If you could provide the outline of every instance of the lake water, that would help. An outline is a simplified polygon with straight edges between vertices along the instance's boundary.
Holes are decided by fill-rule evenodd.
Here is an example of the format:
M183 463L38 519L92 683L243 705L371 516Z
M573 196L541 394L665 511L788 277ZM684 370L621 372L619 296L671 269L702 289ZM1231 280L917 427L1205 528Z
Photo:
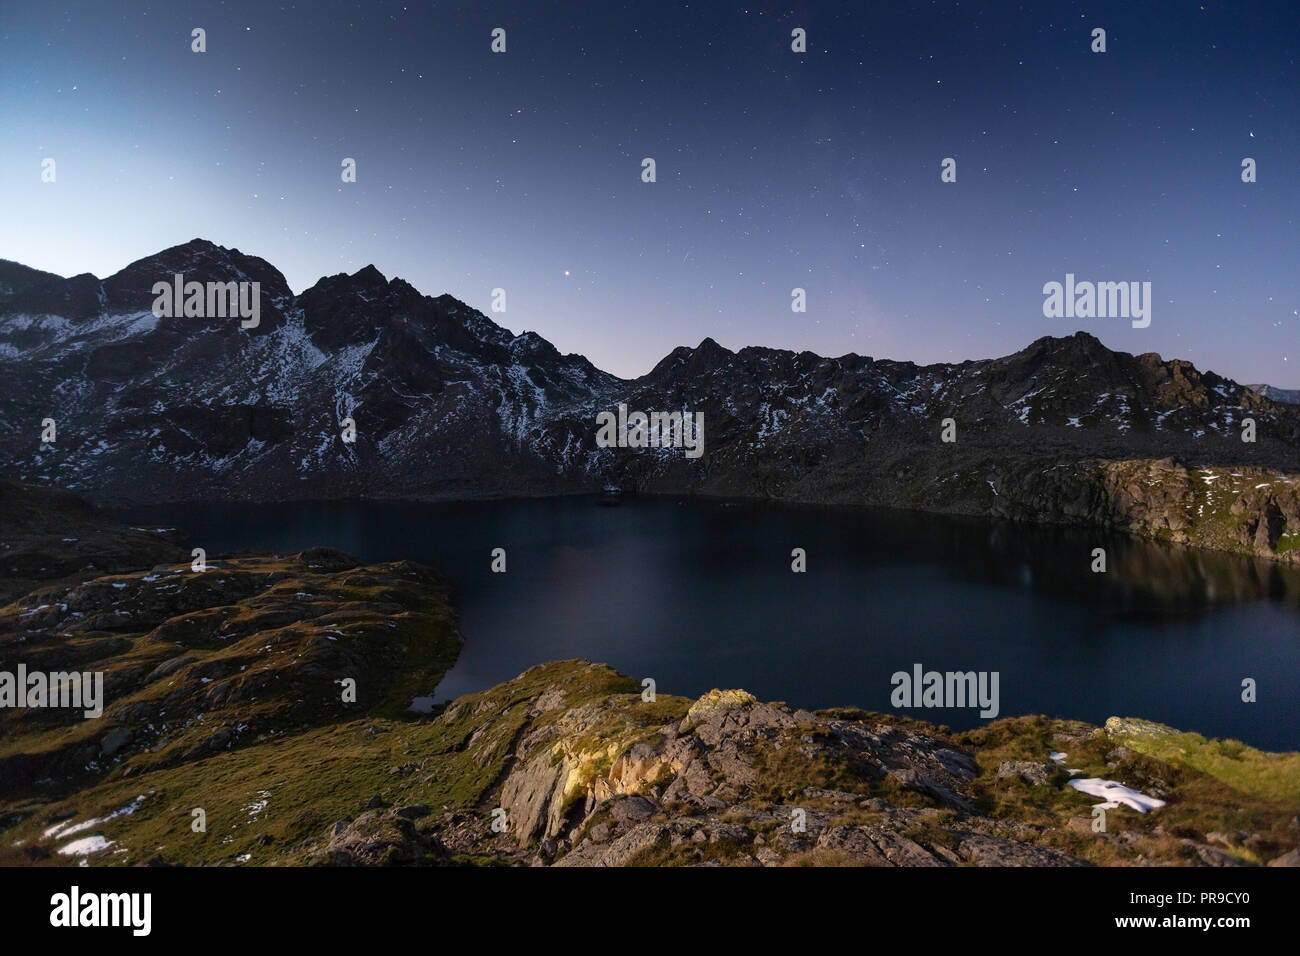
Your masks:
M677 499L631 499L616 507L600 507L587 497L465 503L343 502L265 505L213 504L135 509L124 515L133 524L181 526L212 556L234 549L296 550L326 544L372 562L405 558L431 564L451 583L466 643L460 660L435 691L439 700L490 687L542 661L580 657L603 662L637 678L654 677L658 692L696 696L714 687L743 687L759 697L805 707L854 706L890 712L891 674L913 670L998 672L1000 716L1038 713L1102 723L1110 715L1136 716L1269 749L1300 749L1300 573L1265 561L1189 550L1098 533L880 510L839 510ZM981 723L976 709L914 708L905 713L960 729ZM1247 676L1258 682L1257 703L1241 702L1241 683ZM1091 572L1092 548L1107 548L1108 572ZM507 573L491 573L491 551L507 551ZM807 573L791 572L791 549L807 552Z

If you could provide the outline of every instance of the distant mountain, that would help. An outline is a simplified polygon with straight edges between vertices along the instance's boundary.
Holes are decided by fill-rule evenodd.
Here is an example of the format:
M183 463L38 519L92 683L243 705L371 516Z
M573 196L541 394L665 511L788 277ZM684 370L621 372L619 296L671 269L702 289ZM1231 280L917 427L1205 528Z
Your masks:
M1292 404L1300 404L1300 389L1283 389L1264 384L1246 386L1259 394L1277 402Z
M0 260L0 470L14 478L75 489L107 502L231 499L281 500L348 496L467 497L598 492L608 482L632 492L763 497L816 503L875 504L1046 521L1100 522L1195 543L1275 553L1300 529L1300 500L1287 475L1300 467L1300 409L1180 360L1110 351L1089 333L1044 338L1005 358L925 366L849 354L836 358L764 348L729 351L711 340L676 349L640 379L621 380L527 332L516 336L451 296L429 297L372 267L324 278L296 297L269 262L198 239L134 263L105 280L86 275L65 279ZM633 411L693 410L704 414L705 454L692 460L680 449L598 448L595 416L623 402ZM238 318L155 318L151 288L179 272L190 282L261 282L261 324L244 330ZM1200 464L1228 470L1207 513ZM56 443L39 443L45 418L57 422ZM346 418L356 422L355 444L339 438ZM957 442L940 441L946 418L954 419ZM1241 439L1246 417L1255 421L1256 442ZM1206 519L1236 505L1222 523Z

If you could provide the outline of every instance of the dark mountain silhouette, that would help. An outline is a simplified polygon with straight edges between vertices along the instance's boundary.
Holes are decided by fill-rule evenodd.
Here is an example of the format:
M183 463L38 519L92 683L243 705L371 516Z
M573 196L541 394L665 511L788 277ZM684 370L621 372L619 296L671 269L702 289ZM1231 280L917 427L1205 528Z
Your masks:
M851 354L835 358L763 348L725 349L713 340L675 349L642 378L621 380L527 332L516 336L450 295L431 297L373 267L323 278L296 297L273 265L198 239L136 262L103 281L87 274L65 279L0 260L0 470L13 479L70 488L107 502L225 499L281 500L349 496L469 497L599 492L608 482L632 492L766 497L804 502L884 505L1050 521L1104 522L1199 543L1273 552L1300 524L1295 488L1285 475L1300 468L1300 409L1184 361L1112 351L1089 333L1040 338L1018 353L996 359L924 366ZM630 410L703 412L706 453L692 460L680 449L598 449L594 416L623 402ZM260 281L261 322L244 330L237 318L154 318L152 286L180 272L191 282ZM1203 531L1200 467L1226 469L1239 498L1221 495L1210 509L1238 507L1228 529ZM54 445L41 445L41 422L50 417L58 427ZM348 417L356 423L354 444L339 437ZM947 418L955 422L956 442L940 441ZM1254 421L1255 442L1242 441L1246 418Z

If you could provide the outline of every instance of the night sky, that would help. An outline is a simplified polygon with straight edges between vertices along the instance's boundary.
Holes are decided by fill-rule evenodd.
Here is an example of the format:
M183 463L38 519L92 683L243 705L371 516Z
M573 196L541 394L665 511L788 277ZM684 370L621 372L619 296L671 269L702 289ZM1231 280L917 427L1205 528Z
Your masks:
M672 348L711 336L729 348L758 345L935 362L1008 354L1041 335L1091 331L1113 348L1187 358L1241 381L1300 387L1300 3L1140 2L744 4L494 3L41 3L2 0L0 29L0 256L60 274L110 274L133 260L199 236L268 259L299 292L321 276L373 264L431 294L452 293L517 333L529 329L621 376L641 375ZM1151 281L1152 326L1134 330L1126 319L1045 319L1041 287L1070 273L1091 281ZM342 158L357 159L357 183L340 182ZM507 313L490 313L492 288L507 290ZM807 289L807 313L791 312L791 288ZM206 29L207 53L191 53L191 28ZM957 183L939 181L944 157L957 159ZM1241 160L1258 161L1258 183L1241 182ZM507 53L490 52L492 28L506 29ZM1091 30L1107 30L1107 53L1091 53ZM641 182L642 157L656 159L657 183ZM791 52L793 28L807 30L808 52ZM57 182L41 183L43 158L57 160Z

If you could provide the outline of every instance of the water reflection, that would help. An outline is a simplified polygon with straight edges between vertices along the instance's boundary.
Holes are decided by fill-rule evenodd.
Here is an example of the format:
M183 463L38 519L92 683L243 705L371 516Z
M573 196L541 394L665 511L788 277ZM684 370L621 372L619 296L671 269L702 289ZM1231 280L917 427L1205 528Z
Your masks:
M462 503L336 502L268 506L230 505L147 509L127 515L136 524L184 526L211 555L239 548L293 550L328 544L373 562L407 558L432 564L450 581L467 643L455 668L429 693L439 700L491 686L541 661L577 657L603 661L637 677L654 676L662 692L695 696L714 687L744 687L759 696L814 707L848 705L888 711L891 673L919 662L929 669L999 671L1003 714L1040 713L1099 722L1114 714L1145 717L1214 736L1229 736L1272 749L1300 749L1300 570L1253 558L1185 549L1111 533L882 510L868 511L667 499L631 499L616 507L598 507L592 499L566 499ZM960 728L978 724L973 710L930 710L914 715ZM1259 703L1241 703L1239 686L1245 675L1259 680ZM509 554L507 574L492 574L489 555L500 546ZM791 573L793 548L807 553L807 573ZM1106 550L1107 572L1090 571L1095 547Z

